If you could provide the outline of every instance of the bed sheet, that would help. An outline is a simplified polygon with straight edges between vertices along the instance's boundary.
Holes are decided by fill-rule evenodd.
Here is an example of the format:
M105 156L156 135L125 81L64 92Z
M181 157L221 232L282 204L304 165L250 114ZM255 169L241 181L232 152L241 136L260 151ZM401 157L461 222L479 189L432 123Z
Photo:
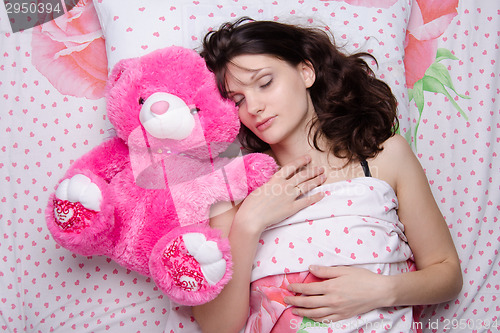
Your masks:
M425 309L422 323L428 332L498 332L500 324L500 226L499 222L500 198L500 83L500 2L496 1L415 1L423 5L420 12L413 5L409 29L408 44L405 51L407 82L412 98L410 113L412 128L413 147L426 172L431 188L449 227L460 257L463 276L463 288L457 299L443 304L430 306ZM421 88L417 82L424 70L427 77ZM431 65L431 70L427 69L431 61L441 65ZM441 60L434 59L436 53L442 56Z
M49 194L53 192L58 181L74 160L112 135L105 114L105 102L102 97L105 75L100 67L106 68L100 59L105 59L102 37L79 31L73 38L86 37L91 44L87 49L95 51L96 66L88 66L77 55L61 63L56 52L62 50L62 44L72 47L72 40L63 40L55 28L47 41L40 32L40 26L17 33L9 32L7 20L2 16L0 43L0 89L1 93L0 128L0 332L123 332L163 332L169 302L148 278L124 269L105 257L85 257L75 255L57 245L50 235L45 223L45 210ZM77 29L86 27L72 26Z
M70 63L57 63L57 56L40 46L46 43L63 43L55 33L49 41L40 41L37 28L16 33L11 33L5 15L0 16L0 310L0 330L8 332L149 332L163 332L169 304L150 279L124 269L105 257L79 257L56 245L45 226L44 212L49 195L72 162L113 134L105 114L105 102L102 97L105 77L104 42L98 30L81 27L78 36L85 36L92 52L89 57L96 60L91 67L76 55ZM412 126L405 134L426 171L431 188L446 219L460 256L464 280L463 290L454 301L425 307L421 322L425 332L498 332L500 324L500 255L500 163L498 155L500 151L500 2L456 0L432 1L415 1L408 31L405 63L411 100L409 118L402 121Z

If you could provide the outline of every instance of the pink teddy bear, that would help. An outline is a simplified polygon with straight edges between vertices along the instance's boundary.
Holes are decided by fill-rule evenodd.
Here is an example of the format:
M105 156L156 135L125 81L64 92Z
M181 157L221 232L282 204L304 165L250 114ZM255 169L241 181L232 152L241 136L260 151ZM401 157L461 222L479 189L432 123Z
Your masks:
M47 225L55 240L65 248L82 255L106 255L125 267L153 278L158 287L175 302L186 305L202 304L215 298L231 277L231 255L228 241L208 225L212 204L223 201L236 204L247 196L251 191L265 183L276 170L275 160L264 154L251 154L231 158L218 156L235 140L240 125L235 104L221 98L217 89L213 75L206 67L203 59L195 51L175 46L156 51L142 57L122 60L113 69L107 84L107 114L116 131L116 136L98 146L74 162L51 197L47 210Z

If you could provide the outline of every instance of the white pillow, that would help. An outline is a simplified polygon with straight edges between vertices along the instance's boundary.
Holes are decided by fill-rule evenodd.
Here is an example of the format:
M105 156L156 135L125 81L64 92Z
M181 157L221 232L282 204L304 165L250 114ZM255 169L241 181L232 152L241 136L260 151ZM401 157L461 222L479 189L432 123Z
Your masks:
M277 20L288 23L309 24L324 28L328 26L335 36L337 45L344 46L347 52L358 50L371 52L377 59L380 69L374 68L376 74L390 85L399 103L400 121L407 119L408 100L405 82L403 58L404 54L404 43L412 0L354 0L301 0L295 1L273 0L173 0L93 0L101 23L105 39L109 69L121 59L139 56L170 45L177 45L200 50L203 37L211 29L217 29L222 23L246 16L259 20ZM357 3L352 5L346 2Z

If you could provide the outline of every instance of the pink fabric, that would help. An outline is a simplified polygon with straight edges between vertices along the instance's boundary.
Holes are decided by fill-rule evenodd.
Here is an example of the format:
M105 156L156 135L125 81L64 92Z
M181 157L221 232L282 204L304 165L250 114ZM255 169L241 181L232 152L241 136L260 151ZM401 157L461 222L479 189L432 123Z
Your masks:
M378 8L389 8L395 4L398 0L334 0L337 1L343 1L351 5L364 7L373 8L371 7Z
M42 45L33 45L32 40L38 32L34 29L15 34L4 28L0 35L2 49L0 64L0 93L3 109L0 124L0 247L1 256L0 281L0 329L9 332L120 332L124 331L148 333L193 332L188 325L191 321L189 315L184 325L166 323L173 311L168 300L156 287L152 279L122 267L105 257L75 255L55 243L45 226L44 209L59 179L74 161L113 135L106 114L105 99L75 98L60 91L33 64L34 53L44 49ZM413 102L410 112L400 107L402 120L419 126L417 135L408 138L425 170L437 202L446 220L458 250L464 276L464 288L457 298L445 303L425 307L422 320L426 333L458 331L453 329L451 320L471 326L465 331L496 332L495 322L498 311L500 231L498 224L500 193L494 185L498 183L499 150L498 133L499 115L498 66L500 55L498 41L500 1L458 1L457 15L437 39L437 47L448 49L457 59L442 60L458 92L468 95L471 99L459 99L451 92L452 97L468 116L468 121L459 114L447 96L425 91L425 107L421 117ZM379 60L402 60L386 40L394 33L399 41L405 17L399 15L390 22L383 16L390 11L374 9L375 22L356 20L351 11L334 9L350 5L345 2L321 1L278 1L279 6L272 5L274 0L266 1L267 6L259 6L263 1L244 1L248 8L243 8L243 0L213 1L224 7L214 12L215 5L202 8L203 2L182 8L169 1L133 0L138 6L124 6L122 0L117 0L125 13L111 23L123 23L123 29L116 33L121 40L113 39L115 52L148 46L146 53L153 49L152 41L162 38L162 48L169 41L179 41L178 45L190 46L196 36L200 43L201 29L218 26L215 20L256 14L260 8L271 19L275 15L282 19L291 12L304 16L315 15L313 25L328 24L337 34L339 44L363 40L365 35L385 43L373 51L382 51ZM421 68L420 58L405 57L406 69ZM103 52L90 58L93 65L107 67ZM401 88L405 81L398 78L399 87L394 79L388 80L392 88ZM384 61L380 66L387 73L403 73L398 66L389 72ZM149 9L158 14L150 20L142 19ZM159 3L166 5L166 11L154 11ZM85 93L83 84L75 93L82 97ZM432 6L448 1L423 1ZM10 26L2 15L0 26ZM171 17L169 6L177 7ZM357 32L363 35L359 38L353 35ZM141 26L150 29L143 33ZM134 33L143 37L130 37ZM53 43L48 39L40 43ZM134 32L125 31L130 26Z
M414 84L423 77L428 67L435 61L438 44L438 39L448 27L453 19L457 14L458 0L433 1L421 0L416 0L413 4L411 15L407 30L407 36L405 50L405 67L407 84L409 88L413 88Z
M408 321L410 330L401 331L401 326L395 325L388 320L399 309L397 308L377 312L378 316L375 321L367 321L365 316L361 315L354 318L333 323L327 323L313 322L308 319L297 316L292 313L292 307L285 305L283 298L293 294L286 289L289 283L306 283L322 281L308 272L294 273L271 276L260 279L252 283L251 294L250 315L245 329L245 333L261 333L265 332L278 333L313 332L326 332L330 333L337 332L373 332L411 332L418 333L422 332L420 324L413 324L418 321L418 315L421 311L421 307L416 307L413 317L404 312L399 321L404 322Z
M51 83L55 88L63 94L79 97L85 97L91 99L98 99L103 97L107 78L107 65L104 40L100 24L96 14L92 1L86 0L79 2L70 12L44 24L33 28L32 48L32 63Z

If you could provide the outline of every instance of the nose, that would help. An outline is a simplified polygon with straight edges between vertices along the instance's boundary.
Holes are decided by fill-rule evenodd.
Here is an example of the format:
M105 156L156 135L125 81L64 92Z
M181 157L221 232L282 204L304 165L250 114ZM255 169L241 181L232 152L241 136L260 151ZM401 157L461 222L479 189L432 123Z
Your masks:
M151 112L156 115L162 115L168 111L170 105L169 104L167 101L160 101L153 103L150 108Z
M257 96L253 94L248 94L245 96L247 107L247 111L251 114L255 115L263 111L264 109L264 105L260 98Z

